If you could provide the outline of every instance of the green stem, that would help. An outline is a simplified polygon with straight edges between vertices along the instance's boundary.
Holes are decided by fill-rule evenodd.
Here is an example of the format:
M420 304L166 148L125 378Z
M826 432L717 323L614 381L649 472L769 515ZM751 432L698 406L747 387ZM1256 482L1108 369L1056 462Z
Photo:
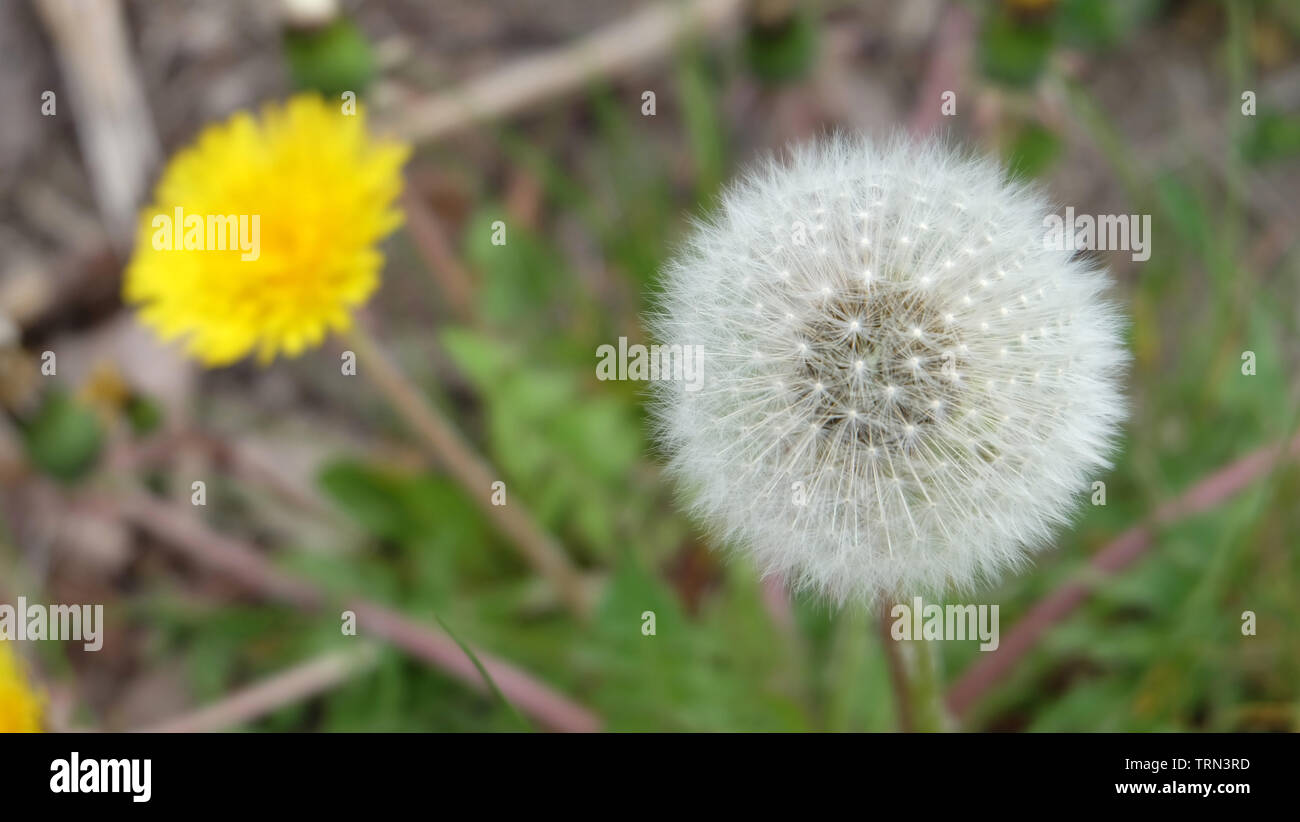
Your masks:
M943 700L941 668L938 643L918 637L899 639L894 638L892 610L887 600L882 604L879 625L899 717L899 729L904 732L941 732L949 730L952 725Z
M941 686L939 646L937 642L916 638L908 643L907 664L908 673L907 684L910 694L909 702L912 713L912 729L917 732L943 732L949 730L950 724L943 702Z

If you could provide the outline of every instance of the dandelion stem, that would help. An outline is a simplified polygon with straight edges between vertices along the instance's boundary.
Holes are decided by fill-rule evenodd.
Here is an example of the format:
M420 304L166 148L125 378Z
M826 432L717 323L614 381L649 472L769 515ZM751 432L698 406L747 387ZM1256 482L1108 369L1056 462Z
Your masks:
M910 675L907 682L911 691L912 727L917 732L933 733L946 731L949 727L942 700L939 679L940 661L938 643L921 638L914 638L910 643Z
M517 501L506 505L493 505L490 496L493 483L502 478L484 459L475 452L455 429L404 375L374 339L357 325L347 335L358 356L358 367L375 386L380 389L406 423L417 433L428 450L460 485L485 515L512 543L526 562L551 584L569 609L579 617L589 614L591 601L582 577L569 560L562 546L542 528Z
M904 732L943 732L952 727L942 700L938 643L918 637L905 640L895 640L891 627L892 620L889 600L885 600L879 613L880 634L890 672L890 677L899 716L899 729Z

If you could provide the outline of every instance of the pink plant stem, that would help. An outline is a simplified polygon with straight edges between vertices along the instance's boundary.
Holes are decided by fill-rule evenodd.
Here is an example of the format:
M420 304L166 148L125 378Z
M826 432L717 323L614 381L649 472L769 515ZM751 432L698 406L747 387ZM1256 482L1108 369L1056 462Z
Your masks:
M458 258L438 216L409 182L403 192L402 197L409 233L417 249L455 317L459 321L469 321L473 312L474 290L472 277Z
M1125 531L1094 555L1089 565L1088 581L1076 580L1064 584L1035 604L1003 639L996 650L983 655L948 689L947 707L956 716L962 716L1034 646L1048 629L1063 620L1086 600L1098 578L1115 574L1131 565L1152 546L1156 526L1168 524L1204 511L1225 501L1268 472L1284 453L1280 445L1262 448L1214 472L1198 482L1176 499L1160 506L1148 523L1139 524ZM1300 437L1295 437L1285 450L1287 457L1300 457Z
M765 609L774 624L782 631L788 633L793 633L795 629L795 620L793 608L786 586L784 577L779 574L772 574L763 579L761 585L761 597Z
M942 119L942 95L947 91L958 92L970 58L975 25L971 12L960 4L952 3L947 9L939 25L927 70L908 122L908 132L915 138L925 137L939 126Z
M170 503L149 496L137 495L117 501L101 501L103 506L118 511L124 519L208 570L215 570L254 593L308 611L318 611L330 604L330 596L314 585L277 569L261 552L241 541L213 531L190 513ZM382 639L482 693L489 687L456 641L442 629L416 621L368 599L355 598L340 607L356 613L358 630L362 635ZM511 664L475 648L474 653L505 698L521 712L549 730L571 732L594 732L603 725L596 715Z

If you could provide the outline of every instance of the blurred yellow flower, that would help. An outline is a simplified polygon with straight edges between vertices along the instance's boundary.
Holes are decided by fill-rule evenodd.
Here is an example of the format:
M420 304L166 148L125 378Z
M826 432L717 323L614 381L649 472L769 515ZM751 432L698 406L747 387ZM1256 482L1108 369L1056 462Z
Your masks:
M393 202L401 191L401 167L409 153L406 145L370 138L360 105L352 115L314 95L299 95L283 105L267 105L259 121L245 111L207 128L193 145L174 156L157 186L154 203L141 214L134 255L125 275L124 299L139 306L141 320L167 340L183 338L189 352L208 366L228 364L254 352L263 363L280 354L293 356L320 342L327 332L349 328L352 310L363 304L377 287L383 258L374 245L402 222Z
M42 700L27 684L19 667L19 663L8 641L0 640L0 733L41 732L41 716Z

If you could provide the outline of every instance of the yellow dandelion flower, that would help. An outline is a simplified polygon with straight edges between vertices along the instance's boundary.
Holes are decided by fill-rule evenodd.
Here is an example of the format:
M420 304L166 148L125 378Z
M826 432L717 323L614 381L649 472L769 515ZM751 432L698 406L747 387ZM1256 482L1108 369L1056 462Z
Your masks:
M374 246L401 223L401 214L393 204L401 189L401 168L409 151L405 145L370 138L361 107L352 115L314 95L300 95L282 106L267 105L259 121L245 111L206 129L192 146L174 155L157 186L154 203L140 216L135 253L126 272L124 298L139 307L140 319L166 340L183 339L188 351L208 366L225 365L254 352L263 363L280 354L294 356L319 343L328 331L345 331L351 324L353 310L363 304L377 287L383 258Z
M0 640L0 733L21 733L41 731L42 700L27 684L19 667L19 663L8 641Z

